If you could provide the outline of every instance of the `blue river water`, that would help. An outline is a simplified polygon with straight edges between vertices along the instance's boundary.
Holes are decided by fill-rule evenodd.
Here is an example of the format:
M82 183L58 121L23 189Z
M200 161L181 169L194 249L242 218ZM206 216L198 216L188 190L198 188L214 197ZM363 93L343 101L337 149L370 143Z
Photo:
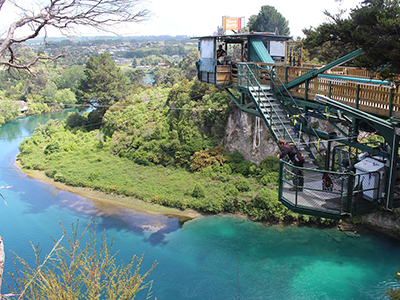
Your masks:
M333 229L319 229L307 227L283 226L268 226L233 216L205 216L183 223L174 217L149 215L92 201L81 196L57 189L49 184L27 177L14 165L20 142L31 134L38 123L42 123L51 118L62 118L66 113L59 113L19 119L0 128L0 186L9 187L0 189L0 193L5 197L6 204L0 201L0 234L3 238L6 251L5 273L15 272L11 259L12 251L33 265L34 257L31 244L40 244L44 255L50 251L53 245L51 238L61 238L60 221L67 230L78 218L82 229L90 218L95 218L99 238L105 229L109 239L114 238L114 249L119 249L117 259L127 261L135 254L141 256L144 252L144 261L141 268L143 274L156 260L158 264L149 277L153 281L151 290L140 293L136 299L157 299L161 300L184 299L289 299L363 299L387 299L384 293L386 288L399 285L393 275L400 266L400 242L384 236L365 231L355 235ZM9 275L5 274L5 281L12 283ZM7 288L3 285L2 292L6 294Z

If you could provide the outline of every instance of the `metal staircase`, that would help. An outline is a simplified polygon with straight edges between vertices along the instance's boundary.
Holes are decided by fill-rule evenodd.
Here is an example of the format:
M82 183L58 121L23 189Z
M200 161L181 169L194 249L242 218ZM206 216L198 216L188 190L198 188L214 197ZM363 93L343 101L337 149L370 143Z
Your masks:
M294 99L292 97L291 111L287 110L288 106L283 104L273 93L270 85L263 85L257 80L259 71L267 72L271 72L270 70L260 69L258 65L244 64L238 64L238 83L241 88L245 90L250 97L253 105L258 113L257 115L264 121L276 143L280 138L284 139L287 143L296 145L298 149L302 151L306 161L305 168L314 168L318 167L321 160L317 160L318 156L322 157L325 150L325 144L318 145L315 136L303 133L301 127L306 126L312 130L312 126L308 122L308 118L304 116L302 112Z
M279 200L290 209L295 212L335 219L341 219L353 215L365 214L377 209L377 202L366 201L362 196L363 191L358 184L362 175L351 172L339 172L330 170L331 143L330 139L352 144L352 139L340 139L339 137L321 132L314 129L311 123L311 116L315 116L321 107L309 108L306 103L295 99L291 96L285 85L274 72L273 68L266 68L252 63L239 63L237 74L237 88L242 96L240 101L226 88L231 97L242 110L262 118L276 143L282 137L288 144L295 144L302 152L306 159L306 163L302 169L304 182L300 192L292 187L297 187L298 177L297 167L288 162L282 161L280 165L279 194ZM258 79L262 77L260 75L269 74L270 84L262 84ZM324 188L324 178L328 175L332 184L329 188ZM306 74L305 80L309 80L310 76ZM340 161L344 164L343 154ZM345 108L339 108L344 112ZM275 87L280 84L280 88ZM374 187L374 191L379 188Z

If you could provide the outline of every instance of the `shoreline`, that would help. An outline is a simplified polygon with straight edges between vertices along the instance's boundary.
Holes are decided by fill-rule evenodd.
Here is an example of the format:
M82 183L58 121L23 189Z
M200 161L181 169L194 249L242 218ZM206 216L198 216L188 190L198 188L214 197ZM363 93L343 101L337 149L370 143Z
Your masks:
M167 207L152 203L145 202L136 198L120 195L108 194L85 187L74 187L55 181L51 178L47 177L43 171L23 169L18 160L16 158L14 165L24 174L30 178L36 179L43 182L54 186L56 189L66 191L92 200L100 203L127 208L139 212L151 215L164 215L168 217L174 217L183 222L197 218L206 215L191 209L181 210L175 208ZM375 224L368 223L356 224L342 220L343 221L336 225L337 229L341 231L353 233L356 235L366 229L376 232L395 239L400 240L400 234L392 232ZM292 223L291 225L299 226L299 224ZM270 222L261 222L267 224ZM241 216L245 218L249 216Z
M183 210L167 207L152 203L148 203L138 199L121 195L107 194L103 192L84 187L75 187L67 185L63 183L57 182L45 175L43 171L33 170L27 170L22 167L18 160L15 160L14 166L24 174L29 177L49 184L55 187L56 189L66 191L90 199L94 201L122 207L134 210L135 211L152 215L164 215L170 217L176 217L178 220L183 222L202 216L202 214L194 210L189 209Z

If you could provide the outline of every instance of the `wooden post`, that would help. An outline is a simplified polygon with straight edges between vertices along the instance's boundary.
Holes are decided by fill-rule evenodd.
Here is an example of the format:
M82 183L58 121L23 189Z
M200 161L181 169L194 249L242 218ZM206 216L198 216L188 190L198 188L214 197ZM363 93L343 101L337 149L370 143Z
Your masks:
M356 109L359 109L360 93L360 84L357 84L356 99Z
M4 246L2 237L0 237L0 299L2 299L1 288L2 283L3 279L3 272L5 261L5 257Z

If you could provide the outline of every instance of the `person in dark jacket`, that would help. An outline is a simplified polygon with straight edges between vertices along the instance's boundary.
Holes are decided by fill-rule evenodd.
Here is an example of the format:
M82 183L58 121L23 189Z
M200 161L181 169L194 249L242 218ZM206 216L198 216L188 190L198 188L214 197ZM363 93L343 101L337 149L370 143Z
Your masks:
M287 144L284 139L279 139L278 144L281 149L281 151L277 156L278 159L282 159L288 156L293 165L300 168L293 168L293 174L292 178L294 187L289 190L295 190L302 191L304 184L304 176L303 169L305 160L303 154L298 150L296 146Z
M223 46L221 45L219 45L219 48L217 50L217 59L221 57L224 51L225 53L225 50L223 50Z

